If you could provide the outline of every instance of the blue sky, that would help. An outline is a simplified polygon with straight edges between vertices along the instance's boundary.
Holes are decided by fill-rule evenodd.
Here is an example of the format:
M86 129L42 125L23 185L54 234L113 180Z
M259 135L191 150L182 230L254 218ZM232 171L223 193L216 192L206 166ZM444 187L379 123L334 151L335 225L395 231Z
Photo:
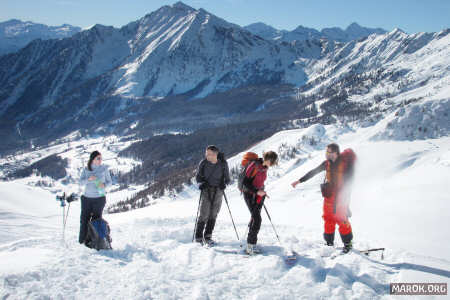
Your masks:
M450 0L347 0L317 0L313 1L289 0L185 0L184 3L195 8L202 8L228 21L242 26L257 22L262 22L280 29L292 30L300 25L320 30L326 27L337 27L346 28L350 23L355 22L366 27L379 27L389 30L398 27L409 33L422 32L435 32L450 27ZM172 4L178 1L130 0L126 1L110 0L0 0L0 22L14 18L22 20L51 25L60 25L64 23L82 27L87 27L97 23L119 27L136 20L164 5Z

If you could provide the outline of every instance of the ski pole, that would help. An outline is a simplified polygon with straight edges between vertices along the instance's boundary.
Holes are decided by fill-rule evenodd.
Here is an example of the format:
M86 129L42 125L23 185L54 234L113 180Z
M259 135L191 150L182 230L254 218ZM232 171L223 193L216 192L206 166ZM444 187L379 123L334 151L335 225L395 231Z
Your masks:
M250 226L250 222L246 229L245 233L242 240L240 240L240 246L242 249L243 245L243 242L245 238L248 234Z
M267 209L265 205L266 204L263 204L264 208L269 219L271 223L273 229L280 245L283 249L284 248L288 256L288 260L295 259L296 254L292 250L287 250L286 248L281 241L277 233Z
M70 208L70 203L69 201L68 206L67 213L66 213L63 226L63 232L65 232L66 225L69 214Z
M201 196L202 192L201 190L200 195L198 209L196 218L195 223L193 235L192 240L192 242L194 242L196 229L197 229L197 223L199 215L201 205L201 201L202 197Z
M229 211L230 215L234 228L237 238L238 242L240 240L238 234L233 218L231 212L228 201L227 202L227 198L225 192L223 192L226 203Z
M270 222L272 226L276 236L281 246L282 246L282 244L275 228L272 222L271 218L265 205L264 203L263 206L265 210Z
M65 226L66 222L65 215L65 204L64 202L63 209L63 227L62 238L65 243ZM65 201L65 200L66 199L62 200Z

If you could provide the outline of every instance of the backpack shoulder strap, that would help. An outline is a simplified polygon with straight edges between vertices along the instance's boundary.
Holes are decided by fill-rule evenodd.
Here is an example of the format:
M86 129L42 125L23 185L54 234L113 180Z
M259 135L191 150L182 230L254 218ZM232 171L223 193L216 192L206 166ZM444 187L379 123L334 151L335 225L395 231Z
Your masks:
M259 169L260 163L258 160L255 160L248 164L246 168L246 177L253 179L257 176L256 175ZM247 171L250 170L250 174L248 175L247 176Z

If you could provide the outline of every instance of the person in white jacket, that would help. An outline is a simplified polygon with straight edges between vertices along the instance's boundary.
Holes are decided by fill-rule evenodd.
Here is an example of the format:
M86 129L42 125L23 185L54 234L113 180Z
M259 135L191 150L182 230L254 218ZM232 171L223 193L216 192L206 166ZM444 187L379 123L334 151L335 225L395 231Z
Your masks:
M87 232L87 226L92 214L92 219L102 218L102 213L106 202L105 191L105 187L111 185L112 183L111 177L107 166L102 164L102 157L100 152L95 151L90 154L90 158L86 168L83 169L79 182L82 185L86 187L84 193L81 197L81 209L80 224L79 243L81 244L85 243Z

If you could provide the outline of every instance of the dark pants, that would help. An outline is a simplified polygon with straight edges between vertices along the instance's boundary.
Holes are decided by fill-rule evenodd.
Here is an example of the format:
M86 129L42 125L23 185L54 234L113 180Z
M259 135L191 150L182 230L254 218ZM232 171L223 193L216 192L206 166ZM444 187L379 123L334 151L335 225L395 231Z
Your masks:
M204 238L208 240L212 238L212 234L215 226L217 216L221 208L223 194L223 190L219 188L210 187L201 191L200 213L196 225L196 230L195 237L197 241Z
M102 218L103 209L106 203L106 199L105 196L96 198L90 198L83 196L81 198L81 209L80 224L79 243L84 243L87 233L87 227L92 215L92 219Z
M247 239L247 243L252 244L256 244L257 242L257 236L259 232L261 225L262 220L261 215L261 211L264 201L264 197L260 204L256 203L255 195L248 193L244 193L244 198L248 208L251 214L251 218L249 224L249 230Z

